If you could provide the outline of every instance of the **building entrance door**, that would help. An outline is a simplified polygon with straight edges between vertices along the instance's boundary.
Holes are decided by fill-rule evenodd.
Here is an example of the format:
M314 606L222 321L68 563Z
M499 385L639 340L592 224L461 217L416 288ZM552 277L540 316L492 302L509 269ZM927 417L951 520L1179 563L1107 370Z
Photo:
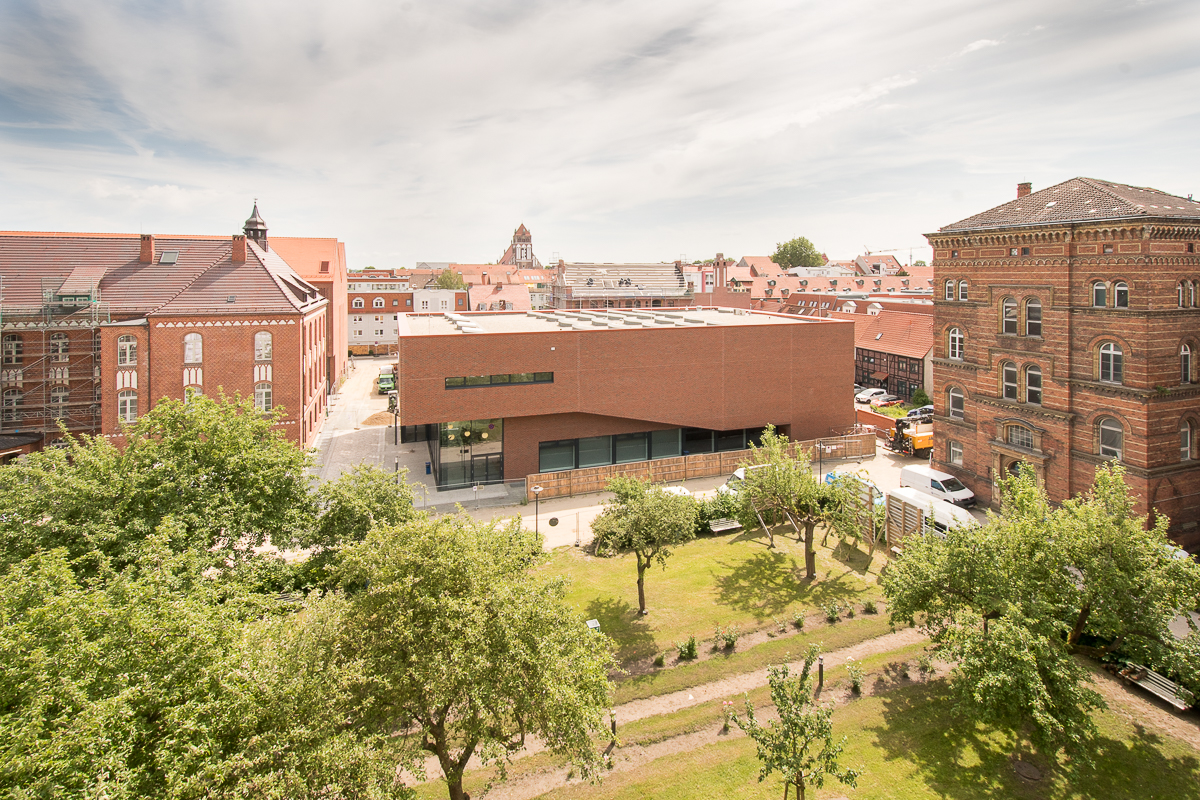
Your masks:
M494 483L503 482L503 466L501 453L489 453L478 455L472 455L470 462L470 482L474 484Z

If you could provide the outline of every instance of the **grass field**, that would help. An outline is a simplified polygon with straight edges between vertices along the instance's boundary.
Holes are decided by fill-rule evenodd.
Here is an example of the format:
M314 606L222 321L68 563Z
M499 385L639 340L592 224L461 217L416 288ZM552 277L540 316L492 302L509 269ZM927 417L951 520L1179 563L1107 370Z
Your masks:
M870 565L864 550L839 545L831 536L830 547L818 547L816 581L805 582L803 546L786 527L789 537L777 533L775 549L768 548L765 532L759 531L699 539L675 550L664 569L656 566L646 572L647 616L639 616L634 555L599 559L578 548L555 549L543 569L571 578L568 601L589 619L598 619L602 631L615 640L618 660L627 663L673 650L674 644L694 634L700 642L711 639L715 626L737 625L745 632L774 625L773 620L788 621L795 612L809 612L830 601L846 604L880 599L881 594L870 570L877 570L885 561L879 553Z

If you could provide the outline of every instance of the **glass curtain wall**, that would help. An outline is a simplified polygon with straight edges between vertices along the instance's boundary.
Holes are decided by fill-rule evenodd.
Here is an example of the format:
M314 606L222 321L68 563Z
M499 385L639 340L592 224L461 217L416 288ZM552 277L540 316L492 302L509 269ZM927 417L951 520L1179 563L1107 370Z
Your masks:
M430 441L433 466L439 489L461 488L478 484L498 483L503 481L503 419L484 419L443 423L438 426L437 442Z
M539 472L550 472L634 462L693 454L732 451L746 449L752 444L759 445L764 428L739 429L730 431L718 431L690 428L676 428L664 430L544 442L539 445Z

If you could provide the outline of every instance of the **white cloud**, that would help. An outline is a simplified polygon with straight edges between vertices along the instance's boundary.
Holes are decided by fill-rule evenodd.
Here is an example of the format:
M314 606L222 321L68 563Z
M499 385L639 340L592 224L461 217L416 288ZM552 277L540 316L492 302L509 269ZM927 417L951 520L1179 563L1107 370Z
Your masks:
M991 47L995 47L1000 45L1000 41L989 39L980 39L970 43L961 50L959 54L963 55L983 49Z

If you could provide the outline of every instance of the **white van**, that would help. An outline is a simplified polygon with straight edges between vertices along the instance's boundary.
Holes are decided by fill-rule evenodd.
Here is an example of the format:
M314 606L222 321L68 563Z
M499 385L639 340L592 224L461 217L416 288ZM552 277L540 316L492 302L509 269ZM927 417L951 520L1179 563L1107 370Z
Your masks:
M919 532L929 533L944 539L947 530L954 527L964 527L978 525L978 521L968 512L952 504L911 488L900 488L888 491L885 529L889 545L897 545L908 535Z
M911 487L937 499L947 501L959 506L968 507L975 505L976 499L972 491L953 476L924 465L904 466L901 471L900 482L901 487Z

